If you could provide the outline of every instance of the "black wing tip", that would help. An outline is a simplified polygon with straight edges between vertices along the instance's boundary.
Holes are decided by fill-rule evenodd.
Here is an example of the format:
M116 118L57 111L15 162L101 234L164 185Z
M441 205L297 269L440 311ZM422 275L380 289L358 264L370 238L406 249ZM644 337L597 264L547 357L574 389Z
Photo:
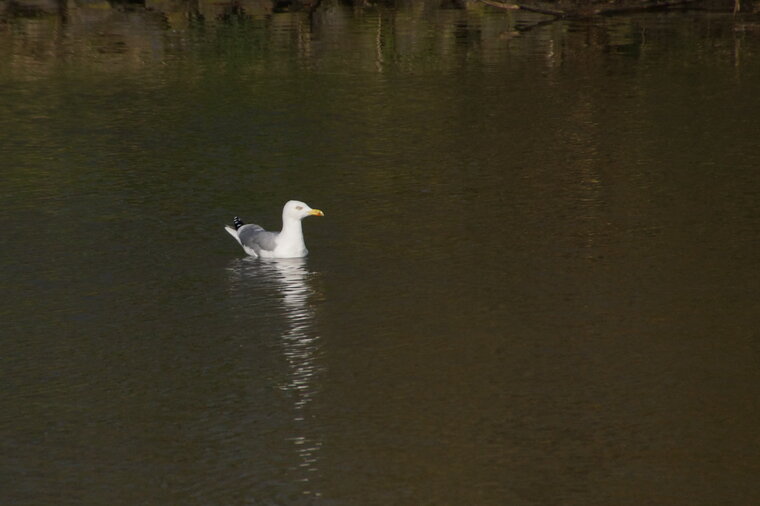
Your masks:
M236 216L235 216L233 220L233 224L234 224L236 230L237 230L243 226L244 224L240 218Z

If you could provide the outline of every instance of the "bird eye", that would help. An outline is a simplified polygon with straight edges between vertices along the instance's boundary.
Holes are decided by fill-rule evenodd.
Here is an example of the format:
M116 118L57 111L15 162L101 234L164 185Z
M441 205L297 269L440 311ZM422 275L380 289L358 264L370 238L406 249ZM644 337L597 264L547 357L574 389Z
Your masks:
M302 211L303 207L299 205L300 206L296 206L295 209L300 211L301 209Z

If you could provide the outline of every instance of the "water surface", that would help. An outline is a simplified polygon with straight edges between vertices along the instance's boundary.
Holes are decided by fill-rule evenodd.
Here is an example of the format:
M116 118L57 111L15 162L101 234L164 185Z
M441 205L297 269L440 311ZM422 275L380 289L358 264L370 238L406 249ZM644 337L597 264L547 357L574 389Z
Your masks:
M0 127L2 139L0 218L5 239L0 255L2 352L0 495L6 504L277 504L742 505L760 502L758 442L760 215L757 140L760 49L748 23L715 13L653 14L534 26L540 19L470 5L465 10L423 5L356 8L327 4L315 12L258 13L230 18L211 13L195 23L169 10L85 10L0 24ZM310 258L284 261L250 260L222 229L235 216L276 229L283 202L298 198L327 213L303 222Z

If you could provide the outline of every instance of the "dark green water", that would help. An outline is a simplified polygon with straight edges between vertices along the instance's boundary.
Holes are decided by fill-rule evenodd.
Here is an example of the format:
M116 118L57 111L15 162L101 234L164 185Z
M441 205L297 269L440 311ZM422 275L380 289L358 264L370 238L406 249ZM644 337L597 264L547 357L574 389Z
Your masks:
M0 223L4 238L0 256L0 500L3 504L656 505L746 505L758 503L760 396L760 46L752 25L720 14L686 13L611 18L589 23L560 22L521 31L540 19L471 6L464 10L420 6L354 9L326 3L316 14L284 13L192 22L179 15L83 8L60 17L18 18L0 26ZM222 229L235 215L276 229L282 203L296 197L327 214L304 221L308 260L252 261Z

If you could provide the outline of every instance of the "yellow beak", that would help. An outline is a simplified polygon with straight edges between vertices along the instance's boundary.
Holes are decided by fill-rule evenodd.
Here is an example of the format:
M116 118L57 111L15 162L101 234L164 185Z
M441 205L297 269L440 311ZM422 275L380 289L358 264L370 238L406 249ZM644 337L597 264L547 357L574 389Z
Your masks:
M318 209L312 209L309 213L310 215L319 216L324 216L324 212Z

